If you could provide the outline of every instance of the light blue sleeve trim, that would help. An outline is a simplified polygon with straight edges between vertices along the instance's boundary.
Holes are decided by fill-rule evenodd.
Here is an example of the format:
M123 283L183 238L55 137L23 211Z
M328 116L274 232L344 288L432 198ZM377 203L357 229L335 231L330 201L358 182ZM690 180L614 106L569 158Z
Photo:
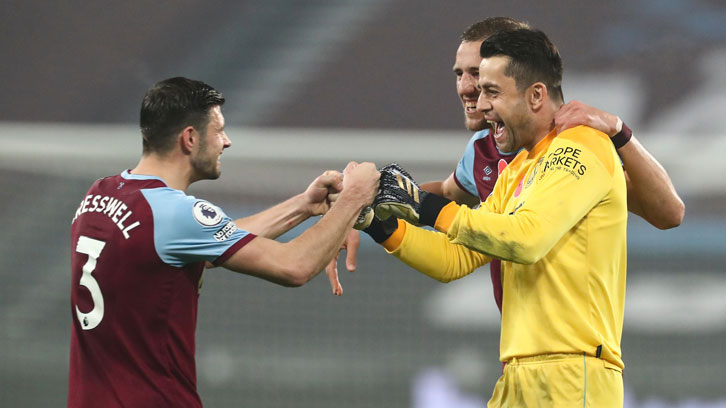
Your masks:
M489 132L487 128L474 134L468 142L464 153L457 166L455 174L456 179L461 187L462 187L470 194L478 198L478 193L475 182L473 172L475 151L474 147L474 143L484 137L488 136Z
M154 242L156 251L160 258L166 263L173 266L180 267L193 262L206 261L213 262L235 243L250 233L237 228L233 220L226 215L221 209L206 201L187 195L182 191L169 188L154 188L141 191L152 209L154 224Z

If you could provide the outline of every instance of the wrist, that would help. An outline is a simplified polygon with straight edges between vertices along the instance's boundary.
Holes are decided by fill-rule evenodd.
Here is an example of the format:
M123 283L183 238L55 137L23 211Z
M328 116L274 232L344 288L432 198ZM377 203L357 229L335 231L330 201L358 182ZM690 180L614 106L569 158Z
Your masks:
M390 238L393 233L398 229L398 220L396 216L392 216L383 221L380 220L376 217L374 217L369 226L362 230L373 238L375 242L381 244Z
M324 211L321 213L319 203L315 203L310 200L305 193L301 193L293 198L296 204L295 208L297 213L306 218L314 216L321 215Z
M610 139L616 149L619 149L629 142L632 136L632 132L630 128L618 118L618 125L620 126L620 130L614 135Z
M439 214L444 207L452 201L435 194L427 194L424 198L421 203L419 218L420 223L429 226L434 227Z

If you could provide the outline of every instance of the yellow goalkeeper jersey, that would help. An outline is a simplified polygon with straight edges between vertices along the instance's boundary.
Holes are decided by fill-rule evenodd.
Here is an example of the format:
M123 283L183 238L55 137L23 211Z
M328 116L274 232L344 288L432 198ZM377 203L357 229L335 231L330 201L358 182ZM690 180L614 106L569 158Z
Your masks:
M390 252L411 266L436 279L446 281L461 278L494 257L502 260L503 305L500 356L502 361L529 356L559 353L584 353L602 358L623 368L620 345L623 322L626 273L626 231L627 211L625 179L619 158L607 135L588 127L580 126L557 134L553 130L530 151L522 151L501 174L490 197L478 210L452 204L444 208L437 219L436 228L446 234L406 225L399 246Z

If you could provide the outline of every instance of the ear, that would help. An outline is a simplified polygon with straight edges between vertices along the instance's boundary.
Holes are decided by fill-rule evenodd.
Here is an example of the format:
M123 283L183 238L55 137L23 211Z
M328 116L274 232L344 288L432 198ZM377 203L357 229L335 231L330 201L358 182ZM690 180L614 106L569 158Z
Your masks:
M190 154L194 150L194 146L199 143L199 135L196 131L192 126L187 126L179 133L179 137L178 141L182 152L186 154Z
M527 101L533 111L538 111L543 106L545 102L548 98L548 90L545 84L541 82L536 82L530 86L527 91Z

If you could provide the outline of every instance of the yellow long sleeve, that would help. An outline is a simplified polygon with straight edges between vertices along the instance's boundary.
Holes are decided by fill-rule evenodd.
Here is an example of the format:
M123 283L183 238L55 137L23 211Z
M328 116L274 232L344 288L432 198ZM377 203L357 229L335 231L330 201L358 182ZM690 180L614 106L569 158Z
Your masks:
M492 259L480 253L470 250L463 246L450 243L447 237L442 233L417 227L406 223L406 230L402 241L398 248L388 252L413 268L441 282L449 282L464 277Z

